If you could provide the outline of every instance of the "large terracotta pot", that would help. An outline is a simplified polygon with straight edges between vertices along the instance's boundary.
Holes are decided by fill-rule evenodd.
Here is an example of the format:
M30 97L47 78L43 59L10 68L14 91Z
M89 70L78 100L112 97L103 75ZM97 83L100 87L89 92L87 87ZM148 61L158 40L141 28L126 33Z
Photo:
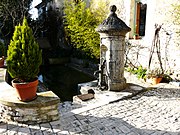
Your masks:
M16 79L12 80L12 86L16 89L18 97L19 100L27 102L27 101L31 101L35 99L37 97L36 92L37 91L38 79L32 82L22 83L16 83Z

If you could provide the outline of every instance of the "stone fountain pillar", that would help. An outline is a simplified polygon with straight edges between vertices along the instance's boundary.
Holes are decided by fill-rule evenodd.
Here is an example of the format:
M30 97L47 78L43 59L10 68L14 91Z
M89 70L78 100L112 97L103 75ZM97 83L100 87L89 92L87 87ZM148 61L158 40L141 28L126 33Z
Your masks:
M130 29L121 19L117 17L116 10L117 9L115 5L114 5L110 7L111 12L108 18L103 21L102 24L99 25L96 30L100 35L100 55L99 78L98 85L102 88L107 89L113 91L120 91L126 88L126 80L124 76L124 62L125 42L125 36L127 32L131 31L131 27Z

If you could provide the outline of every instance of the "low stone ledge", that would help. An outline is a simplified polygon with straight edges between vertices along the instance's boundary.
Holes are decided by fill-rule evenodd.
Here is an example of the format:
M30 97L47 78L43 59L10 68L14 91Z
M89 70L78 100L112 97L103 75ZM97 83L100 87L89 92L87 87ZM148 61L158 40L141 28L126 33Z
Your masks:
M0 89L0 121L8 123L14 122L17 123L31 124L35 124L53 121L59 119L59 113L58 108L60 100L52 91L50 91L38 93L36 94L38 95L36 99L30 102L23 102L18 100L16 94L15 89L7 84L8 83L3 82Z

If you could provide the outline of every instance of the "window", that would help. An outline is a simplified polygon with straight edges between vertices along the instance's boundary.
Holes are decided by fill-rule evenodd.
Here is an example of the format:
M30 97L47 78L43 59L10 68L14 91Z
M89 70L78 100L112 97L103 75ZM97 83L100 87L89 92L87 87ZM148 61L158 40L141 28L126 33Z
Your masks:
M137 2L139 3L136 3L136 13L135 11L136 15L136 19L135 30L135 35L140 36L145 36L145 30L146 18L146 14L147 4L142 4L141 2Z

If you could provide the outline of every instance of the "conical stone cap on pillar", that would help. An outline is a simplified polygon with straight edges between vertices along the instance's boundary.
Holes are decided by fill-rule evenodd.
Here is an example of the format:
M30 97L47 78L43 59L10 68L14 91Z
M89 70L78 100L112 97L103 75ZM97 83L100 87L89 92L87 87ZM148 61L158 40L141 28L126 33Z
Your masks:
M99 25L96 29L97 32L102 33L110 33L117 32L121 34L122 35L124 35L130 31L131 31L131 28L126 25L125 22L124 22L119 18L118 18L116 13L115 13L117 9L115 5L112 5L110 8L111 13L110 13L109 17L102 22L103 23Z

